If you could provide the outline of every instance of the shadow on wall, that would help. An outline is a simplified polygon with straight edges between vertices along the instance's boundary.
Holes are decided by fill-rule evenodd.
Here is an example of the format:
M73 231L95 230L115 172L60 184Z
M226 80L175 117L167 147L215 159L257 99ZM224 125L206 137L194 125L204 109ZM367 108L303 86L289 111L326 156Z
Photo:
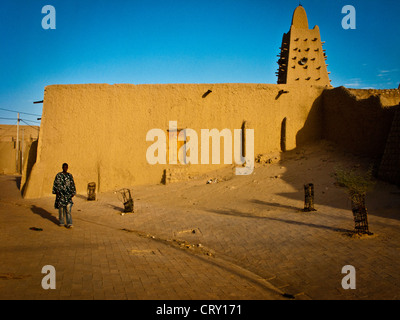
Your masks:
M19 186L20 192L21 190L21 195L24 195L24 192L30 177L31 172L33 167L36 162L37 154L38 140L37 140L33 142L32 142L31 146L29 150L29 154L28 155L26 168L25 179L22 186Z
M383 154L396 109L399 108L399 104L400 96L395 105L396 99L392 99L393 105L381 105L387 90L377 90L370 94L366 94L364 90L350 90L343 87L339 87L331 90L324 90L323 95L323 138L336 143L340 147L348 151L373 157L380 161Z
M379 166L396 109L399 109L399 105L383 106L378 95L364 96L361 100L351 93L345 88L341 87L333 89L325 90L321 96L315 100L303 127L296 135L296 149L285 152L283 147L281 154L282 164L287 171L281 176L285 182L293 186L298 191L278 194L290 200L304 201L304 184L312 183L316 186L315 193L316 208L318 211L318 205L348 210L351 216L351 204L344 188L336 187L333 175L336 167L344 161L342 165L351 164L361 165L361 169L366 172L371 165L376 169ZM378 198L383 196L377 185L367 196L367 204L371 209L372 214L380 215L385 214L375 208L382 208ZM388 211L393 210L398 202L389 196ZM282 133L286 123L282 122ZM390 185L383 188L390 189ZM400 220L400 215L395 218Z
M280 193L279 195L292 200L304 201L304 184L313 183L316 187L316 202L322 205L343 209L348 208L346 196L342 191L335 190L332 195L333 179L330 174L333 173L333 164L330 172L320 169L327 159L322 155L319 157L315 150L319 151L321 147L329 152L334 152L331 147L326 148L328 144L323 141L324 135L324 91L314 102L308 114L303 127L296 133L296 148L288 151L284 147L284 142L282 142L286 125L286 119L282 120L281 133L281 160L287 171L283 174L282 179L293 186L298 191L292 192ZM300 178L301 183L297 184Z
M296 191L290 192L278 193L282 197L300 202L304 202L304 184L312 183L316 186L315 195L316 205L325 206L342 209L349 209L349 202L346 194L343 189L334 186L334 179L332 175L337 164L334 160L337 153L337 149L336 145L327 141L323 140L324 134L324 92L313 102L303 126L296 134L296 149L287 150L286 143L286 130L288 126L288 119L284 118L281 123L281 152L280 156L281 162L286 170L281 177L287 184L292 185ZM271 203L263 203L258 200L253 200L254 203L263 204L267 207L279 207L291 210L297 210L294 207L283 204ZM297 209L298 210L304 209L302 207Z
M379 168L378 175L382 180L395 184L400 188L400 108L397 108L391 127L390 133L387 140L384 154L381 161Z
M21 184L21 178L22 177L19 176L15 177L15 180L17 188L20 190Z
M296 135L296 146L299 147L321 140L323 137L323 92L314 102L310 110L304 125L302 129L300 129Z

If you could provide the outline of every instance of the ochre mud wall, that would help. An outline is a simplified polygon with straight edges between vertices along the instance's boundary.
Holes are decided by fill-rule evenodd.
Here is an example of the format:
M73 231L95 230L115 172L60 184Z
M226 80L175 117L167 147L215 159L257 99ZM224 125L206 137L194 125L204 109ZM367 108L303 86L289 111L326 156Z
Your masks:
M285 121L285 150L294 149L298 144L320 139L322 127L321 114L321 95L325 87L321 86L312 86L257 84L170 84L166 85L88 84L86 85L53 85L45 88L43 111L36 163L34 165L25 185L24 196L29 199L51 194L53 180L57 172L61 171L62 162L67 162L76 182L78 193L85 194L88 182L96 182L99 191L107 191L133 185L159 183L163 178L164 170L178 165L151 165L147 163L146 156L147 148L154 143L146 141L146 135L149 130L157 128L167 132L169 121L177 121L178 129L191 128L197 132L199 140L199 163L201 157L200 153L201 129L231 129L240 129L245 121L247 129L254 129L254 155L281 150L282 125ZM187 165L187 170L195 174L217 169L218 165L199 165ZM207 90L213 91L206 95ZM221 138L221 150L223 145Z
M17 141L16 143L17 131L17 125L0 125L0 174L14 174L18 173L25 164L28 155L32 144L37 139L38 135L39 127L35 126L31 126L19 125L19 149L20 150L18 166L17 167L16 153Z
M395 114L391 127L390 133L386 143L385 151L382 160L380 164L378 175L381 179L395 184L400 186L400 109L399 107Z
M15 142L10 142L0 141L0 174L13 174L17 172L16 165L16 153Z
M395 110L399 108L400 98L399 90L395 89L389 90L369 90L347 89L343 87L339 87L334 89L324 91L323 96L323 138L334 142L339 146L350 152L358 153L379 159L382 157L391 126L394 116Z

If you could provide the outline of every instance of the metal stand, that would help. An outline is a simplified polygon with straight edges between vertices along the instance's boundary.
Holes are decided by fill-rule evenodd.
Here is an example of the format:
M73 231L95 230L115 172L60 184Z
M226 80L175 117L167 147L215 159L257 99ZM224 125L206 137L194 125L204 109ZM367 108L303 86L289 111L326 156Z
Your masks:
M119 191L122 196L124 207L124 212L126 213L135 211L134 210L134 205L133 200L131 196L131 193L129 189L121 189Z
M373 235L371 234L373 233L369 232L368 221L368 214L365 203L365 195L356 194L352 194L352 210L355 224L355 228L354 232L358 234L364 234Z
M87 192L88 196L87 200L89 201L93 201L96 200L96 192L95 194L96 187L96 183L94 182L90 182L92 183L88 183Z
M314 209L314 185L311 183L304 185L305 198L305 202L303 211L305 212L316 211L316 209Z

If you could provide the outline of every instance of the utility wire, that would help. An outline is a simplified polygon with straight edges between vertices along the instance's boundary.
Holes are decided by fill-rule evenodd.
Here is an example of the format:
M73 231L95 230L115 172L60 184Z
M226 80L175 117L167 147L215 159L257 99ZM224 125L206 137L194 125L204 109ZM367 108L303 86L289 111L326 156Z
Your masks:
M20 121L27 121L40 124L40 122L26 119L23 119L19 118ZM0 117L0 119L7 120L19 120L15 118L10 118Z
M39 131L40 129L31 125L24 121L25 120L19 119L27 125Z
M5 120L16 120L16 118L8 118L0 117L0 119Z
M24 119L19 119L22 121L26 121L34 123L40 124L40 122L32 120Z
M12 110L1 108L0 109L1 110L7 111L9 112L13 112L17 113L30 115L35 116L42 116L38 114L35 114L23 112Z

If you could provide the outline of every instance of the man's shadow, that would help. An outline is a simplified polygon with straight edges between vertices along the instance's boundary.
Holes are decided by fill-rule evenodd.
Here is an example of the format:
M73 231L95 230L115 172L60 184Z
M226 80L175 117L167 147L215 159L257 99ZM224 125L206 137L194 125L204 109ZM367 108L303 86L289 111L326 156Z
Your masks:
M57 225L59 224L59 222L57 218L53 216L50 212L47 211L42 208L38 207L34 205L31 206L31 211L36 214L37 214L43 218L48 220L52 222Z

